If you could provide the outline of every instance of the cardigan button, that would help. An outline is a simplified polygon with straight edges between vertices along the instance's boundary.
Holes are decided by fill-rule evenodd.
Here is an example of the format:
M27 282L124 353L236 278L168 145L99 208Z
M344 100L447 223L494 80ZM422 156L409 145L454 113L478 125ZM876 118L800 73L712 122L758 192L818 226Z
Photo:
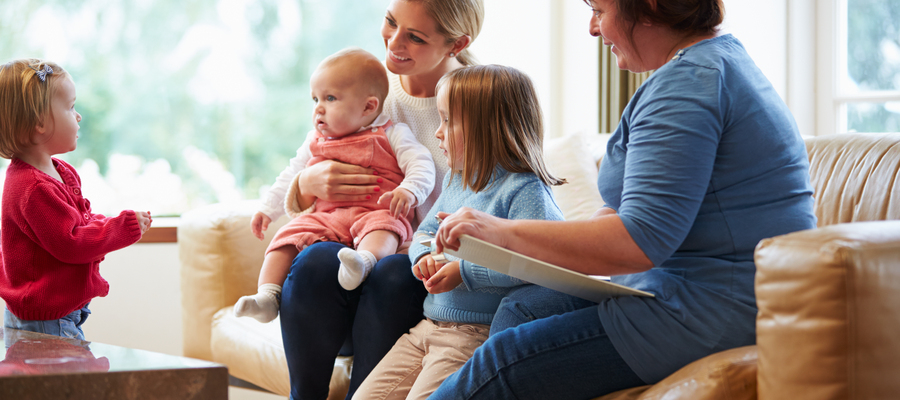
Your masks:
M76 188L73 190L76 195L79 195L81 193L80 189Z
M90 219L89 218L89 214L86 213L83 215L86 220Z

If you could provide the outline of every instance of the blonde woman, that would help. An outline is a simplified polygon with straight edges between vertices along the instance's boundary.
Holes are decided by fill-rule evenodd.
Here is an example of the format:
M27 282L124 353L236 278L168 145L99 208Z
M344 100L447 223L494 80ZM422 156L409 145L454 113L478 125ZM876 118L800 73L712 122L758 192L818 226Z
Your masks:
M392 255L379 260L365 281L356 289L349 291L342 288L337 280L339 264L337 254L344 246L336 243L320 242L307 247L293 262L282 290L280 313L284 345L290 374L292 399L323 399L327 396L334 357L340 353L355 356L348 399L363 380L399 338L422 319L422 306L426 291L410 272L411 265L407 254ZM385 45L385 65L388 70L390 90L382 111L395 122L408 125L421 144L428 148L434 158L443 157L434 133L440 124L435 97L435 85L444 74L476 62L467 49L480 33L483 17L482 0L393 0L387 7L381 32ZM297 180L301 194L330 201L361 200L378 193L377 177L371 169L326 160L305 169ZM437 199L447 167L437 162L435 189L425 201L417 205L415 215L410 222L415 229ZM315 204L301 204L313 208Z

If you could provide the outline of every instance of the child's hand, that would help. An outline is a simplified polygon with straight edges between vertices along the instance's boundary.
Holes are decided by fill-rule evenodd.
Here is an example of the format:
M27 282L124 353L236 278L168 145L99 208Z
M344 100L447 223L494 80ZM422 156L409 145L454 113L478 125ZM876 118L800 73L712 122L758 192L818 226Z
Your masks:
M447 292L452 290L458 286L463 282L459 268L460 266L458 261L454 261L444 265L424 283L426 290L430 293L435 294Z
M426 281L432 277L436 272L442 268L445 264L436 262L430 254L426 254L418 260L412 269L415 276L422 281Z
M270 223L271 223L271 219L265 214L261 212L256 212L251 221L251 230L254 235L260 240L264 240L264 233L267 229Z
M152 218L149 211L147 212L137 211L135 212L142 236L150 227L152 222Z
M409 190L399 187L392 191L387 192L380 197L377 202L379 205L383 205L388 201L390 205L390 210L394 218L396 218L402 215L408 215L410 208L415 206L417 201L414 195Z

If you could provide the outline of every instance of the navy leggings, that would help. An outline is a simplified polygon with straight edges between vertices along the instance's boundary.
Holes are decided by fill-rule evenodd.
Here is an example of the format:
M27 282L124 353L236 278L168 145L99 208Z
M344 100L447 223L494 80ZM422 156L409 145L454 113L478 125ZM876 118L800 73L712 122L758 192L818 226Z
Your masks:
M364 283L353 291L344 290L337 281L339 262L337 254L343 245L331 242L320 242L307 247L295 259L283 287L280 312L283 341L289 370L291 386L291 400L323 399L327 397L334 360L337 354L354 356L348 400L365 378L394 344L399 337L423 319L422 307L426 292L423 285L411 274L411 264L407 255L393 255L380 260Z

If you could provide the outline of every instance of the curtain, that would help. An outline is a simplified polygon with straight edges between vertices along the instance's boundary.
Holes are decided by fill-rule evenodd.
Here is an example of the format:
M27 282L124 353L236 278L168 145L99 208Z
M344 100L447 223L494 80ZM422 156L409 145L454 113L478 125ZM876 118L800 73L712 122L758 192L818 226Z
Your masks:
M616 62L616 57L610 50L610 46L604 46L600 41L600 91L600 133L610 133L615 130L625 106L638 88L650 75L652 71L637 74L619 69Z

